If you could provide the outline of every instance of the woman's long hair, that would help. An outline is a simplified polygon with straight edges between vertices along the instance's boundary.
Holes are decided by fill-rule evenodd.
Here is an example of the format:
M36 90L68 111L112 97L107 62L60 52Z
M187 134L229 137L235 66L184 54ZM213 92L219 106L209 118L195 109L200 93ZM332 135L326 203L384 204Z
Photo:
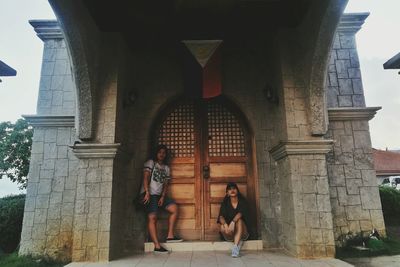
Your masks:
M226 193L227 193L229 189L234 188L237 190L238 194L237 194L239 201L245 200L244 196L241 194L239 189L236 183L232 182L229 182L226 187ZM230 198L231 197L226 194L223 200L224 205L225 204L229 203L230 199Z
M169 150L166 145L160 144L156 146L152 154L151 158L155 163L158 160L157 157L158 152L162 149L164 149L166 152L166 156L164 160L163 159L163 164L167 165L169 160Z

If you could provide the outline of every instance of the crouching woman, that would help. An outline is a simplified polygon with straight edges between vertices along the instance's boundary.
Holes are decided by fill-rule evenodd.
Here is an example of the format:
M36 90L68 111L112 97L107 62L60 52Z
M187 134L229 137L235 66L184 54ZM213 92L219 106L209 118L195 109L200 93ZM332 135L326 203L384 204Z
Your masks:
M226 185L226 195L223 200L221 204L220 210L217 222L220 224L220 232L226 241L233 241L232 257L240 257L240 250L242 243L242 241L246 240L249 236L246 225L249 219L247 202L240 192L238 187L236 183L231 182Z

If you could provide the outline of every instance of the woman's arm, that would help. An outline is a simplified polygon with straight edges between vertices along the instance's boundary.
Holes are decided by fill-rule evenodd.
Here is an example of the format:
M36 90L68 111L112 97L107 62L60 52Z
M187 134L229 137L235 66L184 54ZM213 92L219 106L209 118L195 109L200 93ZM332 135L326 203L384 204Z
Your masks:
M144 170L143 177L143 187L145 192L148 193L149 193L149 185L150 171L146 170Z
M221 215L219 217L219 222L221 225L225 225L226 223L226 222L225 218Z
M149 184L150 172L148 170L144 170L143 175L143 186L145 194L144 198L143 199L143 203L146 204L149 202L150 198Z
M167 193L168 187L168 183L169 185L168 180L164 182L163 186L163 190L161 194L161 198L164 198Z
M232 222L236 223L238 220L242 218L242 214L240 211L239 214L238 212L232 220Z

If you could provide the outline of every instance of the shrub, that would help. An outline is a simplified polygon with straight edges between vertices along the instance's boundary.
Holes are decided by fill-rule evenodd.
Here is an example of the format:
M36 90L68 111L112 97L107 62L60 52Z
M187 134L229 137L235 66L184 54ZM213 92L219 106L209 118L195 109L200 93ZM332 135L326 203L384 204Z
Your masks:
M21 194L21 195L8 196L0 199L0 249L6 253L13 252L17 248L20 241L22 226L24 208L25 200L25 195Z
M400 223L400 219L398 215L399 213L400 215L400 191L394 188L386 186L380 186L379 189L382 206L382 209L385 221L388 224L398 224Z
M59 263L48 259L40 258L36 258L29 256L19 256L16 252L2 257L0 255L0 266L15 267L61 267L65 265L63 263Z

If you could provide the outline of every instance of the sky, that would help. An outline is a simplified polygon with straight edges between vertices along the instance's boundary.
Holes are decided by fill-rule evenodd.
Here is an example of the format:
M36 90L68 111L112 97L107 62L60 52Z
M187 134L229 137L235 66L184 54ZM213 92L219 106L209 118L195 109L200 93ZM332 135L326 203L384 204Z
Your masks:
M398 34L400 23L399 13L400 5L400 0L350 0L345 12L371 12L363 27L357 35L357 42L367 106L379 106L383 108L370 123L371 137L373 147L381 149L400 149L400 122L399 117L400 111L400 76L396 70L383 70L382 64L400 51L400 34ZM0 83L0 121L10 121L14 122L23 114L35 114L39 83L43 47L43 43L36 35L28 20L35 19L54 19L55 17L47 0L0 0L1 5L0 12L0 59L17 70L17 77L2 77L3 82ZM5 179L0 179L0 196L19 193L18 186Z

